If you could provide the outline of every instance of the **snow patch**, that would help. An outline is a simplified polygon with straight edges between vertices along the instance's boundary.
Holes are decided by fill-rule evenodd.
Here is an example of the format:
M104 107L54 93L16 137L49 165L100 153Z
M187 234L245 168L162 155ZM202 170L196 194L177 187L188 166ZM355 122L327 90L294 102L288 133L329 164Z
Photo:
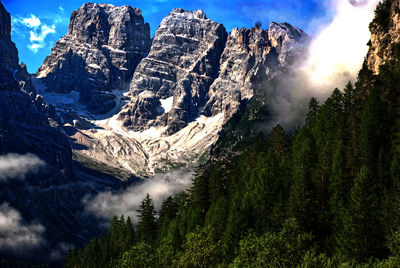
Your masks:
M154 95L154 93L150 91L146 90L142 92L139 94L140 97L145 98L152 98Z
M42 70L37 76L37 78L41 78L47 76L48 72L47 68L46 70Z
M96 69L101 69L101 67L99 65L95 64L89 64L88 67Z
M207 117L203 115L200 115L195 121L201 124L209 125L213 124L217 122L220 122L224 115L223 113L220 113L212 117Z
M161 105L164 110L165 113L167 113L171 111L172 110L173 100L173 96L170 97L165 99L160 99Z

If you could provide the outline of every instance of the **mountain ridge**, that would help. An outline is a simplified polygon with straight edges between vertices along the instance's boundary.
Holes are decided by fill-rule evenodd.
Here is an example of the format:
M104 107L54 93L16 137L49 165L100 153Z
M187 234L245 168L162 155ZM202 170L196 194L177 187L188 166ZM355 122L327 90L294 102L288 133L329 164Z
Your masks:
M73 150L76 157L89 157L118 169L138 175L151 175L158 171L164 171L184 165L194 165L203 157L208 154L224 123L237 111L239 104L248 99L254 94L260 82L273 77L291 64L296 56L295 51L307 43L308 37L303 31L286 23L271 23L270 29L264 30L258 26L248 29L233 30L228 34L222 24L217 23L208 18L202 10L190 11L175 8L161 23L152 40L149 52L136 67L128 91L117 89L112 90L114 108L106 115L100 116L87 113L88 108L71 113L67 105L58 106L61 118L66 120L62 123L74 128L70 137L79 145L88 149ZM49 93L45 87L39 86L40 92L52 98L57 98L57 94ZM48 80L45 74L39 72L36 80L40 82ZM95 16L86 16L88 25L97 20ZM81 14L88 7L84 5L72 14ZM77 102L73 92L63 96L69 96L71 102ZM83 28L77 28L81 35L86 36L88 31ZM39 70L46 70L48 59ZM67 67L69 73L74 70ZM53 65L59 64L54 60ZM58 47L56 43L54 50Z

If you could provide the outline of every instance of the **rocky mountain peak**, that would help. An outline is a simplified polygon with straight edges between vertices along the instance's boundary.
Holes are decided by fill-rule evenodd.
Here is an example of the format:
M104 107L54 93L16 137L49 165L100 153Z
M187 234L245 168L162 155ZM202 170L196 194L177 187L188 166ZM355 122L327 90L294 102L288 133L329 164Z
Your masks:
M299 43L303 42L307 36L303 31L287 23L272 23L267 31L257 25L250 29L233 29L228 37L222 25L207 18L201 10L191 11L180 9L174 9L161 23L154 37L152 46L149 54L138 67L134 75L130 88L132 98L130 104L123 109L119 116L125 128L140 131L153 127L167 127L166 134L172 134L181 129L201 114L208 116L214 116L223 112L227 119L231 117L242 101L252 96L257 83L264 80L270 79L281 69L290 64L289 59L290 55ZM165 103L171 104L166 108Z
M257 86L260 82L268 80L272 78L282 69L290 65L290 56L296 51L297 45L301 44L307 39L307 35L302 31L297 28L286 23L271 23L269 30L264 30L261 26L256 25L250 29L244 28L239 29L237 28L233 29L229 35L225 48L220 61L220 69L219 76L210 87L209 94L209 99L203 110L204 115L211 116L223 112L228 119L236 112L241 102L252 97Z
M83 5L80 9L74 11L71 16L68 30L68 34L74 37L78 41L84 43L92 44L96 46L106 45L116 49L120 49L127 48L128 51L135 49L134 34L133 30L135 26L145 24L140 10L126 5L118 7L108 4L100 4L88 3ZM140 47L145 45L140 43L136 44ZM89 29L83 32L82 29ZM148 49L147 45L144 50Z
M371 37L369 44L369 49L366 60L368 68L375 74L379 73L380 66L393 59L396 53L400 53L400 0L388 0L378 4L374 19L370 25Z
M131 83L130 88L132 98L130 104L124 108L119 117L124 127L138 131L147 129L153 126L167 127L166 133L173 133L181 129L198 116L206 101L209 87L218 74L220 56L223 51L227 35L223 25L208 19L201 10L191 11L186 11L182 9L174 9L161 23L154 36L152 46L148 55L138 66Z
M7 69L15 69L18 64L18 53L15 44L11 40L11 19L10 15L6 10L0 1L0 66L1 66Z
M36 95L35 89L32 85L30 76L27 71L24 63L18 64L18 52L15 45L11 40L11 22L10 15L5 9L0 1L0 30L1 34L0 43L0 155L12 152L23 153L31 152L38 155L49 164L58 168L58 170L64 170L63 179L69 179L72 175L71 150L67 140L63 134L57 129L52 127L50 123L50 117L55 117L55 109L45 104L42 97Z
M181 8L174 8L170 14L171 15L183 16L187 19L207 19L207 18L204 12L200 9L193 11L188 11Z
M11 40L11 19L10 15L6 10L1 2L0 3L0 26L1 24L0 31L0 40L4 40L9 41Z
M271 44L276 50L279 54L278 59L280 67L290 64L290 56L292 55L288 55L288 52L295 51L298 46L303 44L308 40L308 35L298 28L293 26L286 22L282 23L271 22L269 26L268 32L269 40Z
M145 23L140 10L129 6L117 6L106 4L86 3L72 13L69 26L68 33L59 40L52 49L52 53L46 58L43 64L39 69L37 76L47 91L53 91L61 93L69 93L74 90L78 92L80 102L85 106L86 110L94 114L103 114L108 112L117 105L117 98L111 91L127 89L136 67L141 60L148 52L151 41L149 24Z

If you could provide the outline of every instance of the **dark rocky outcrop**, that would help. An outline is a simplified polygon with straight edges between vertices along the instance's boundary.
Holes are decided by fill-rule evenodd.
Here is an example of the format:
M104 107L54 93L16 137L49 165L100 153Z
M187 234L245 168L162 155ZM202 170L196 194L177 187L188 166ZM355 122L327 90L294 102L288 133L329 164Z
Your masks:
M18 65L18 53L14 43L11 41L10 24L11 22L9 13L5 10L4 6L0 2L0 13L2 19L0 24L1 40L0 54L4 60L0 64L0 154L5 154L9 152L24 153L33 152L52 166L57 170L62 171L60 178L66 179L72 177L72 168L71 151L68 140L58 129L53 126L57 124L53 118L57 118L54 107L46 105L42 97L37 96L29 75L24 64Z
M92 171L78 172L72 159L72 152L68 138L63 134L58 125L55 107L47 105L41 96L36 94L24 65L18 65L18 53L10 35L10 16L0 1L0 54L2 58L0 64L0 157L2 162L0 172L0 206L5 205L14 209L20 213L22 223L34 222L44 227L40 237L44 242L33 247L27 246L23 249L8 248L6 243L2 243L0 250L0 257L13 256L47 260L51 258L62 258L64 253L60 243L74 244L86 243L89 238L100 233L100 227L93 222L89 223L87 217L81 215L83 208L81 200L84 195L97 193L101 188L118 184L111 179L96 183L96 177L101 177L101 174L89 174ZM26 171L20 175L11 175L18 172L19 165L23 169L26 160L9 160L8 156L20 159L33 158L32 154L44 164L36 171ZM10 239L31 241L35 237L13 237L12 233ZM13 233L18 234L17 226L9 226L6 222L5 228L14 228ZM6 161L16 161L10 164L14 170L10 173Z
M11 16L5 9L0 1L0 67L5 70L11 73L14 80L16 80L20 86L21 89L27 92L31 92L35 93L35 90L31 83L31 79L26 69L25 64L18 65L19 60L18 57L18 53L17 49L15 45L11 40ZM5 76L3 79L7 79Z
M95 114L103 114L111 110L116 104L112 90L119 90L128 88L130 82L136 67L143 57L147 54L151 43L149 24L145 23L140 10L129 6L116 7L112 5L87 3L72 13L67 34L57 41L50 54L39 69L37 75L45 86L47 91L52 91L62 93L68 93L75 90L80 92L80 102L86 105L87 110Z
M205 103L210 85L218 75L219 67L219 58L223 51L227 36L225 29L222 24L217 23L207 18L200 9L193 12L175 8L161 23L154 37L151 49L148 56L138 65L130 86L132 97L131 102L118 116L123 122L124 127L138 131L146 129L152 126L168 126L167 133L173 133L184 127L198 115ZM159 100L173 98L171 110L166 112Z

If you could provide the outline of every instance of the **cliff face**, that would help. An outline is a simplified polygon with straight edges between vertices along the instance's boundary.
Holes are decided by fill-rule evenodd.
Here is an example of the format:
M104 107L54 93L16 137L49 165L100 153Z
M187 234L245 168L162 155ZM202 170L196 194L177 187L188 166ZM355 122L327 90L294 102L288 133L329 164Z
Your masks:
M106 4L94 4L88 3L72 13L67 34L57 42L39 70L37 75L45 86L47 91L52 91L60 93L68 93L74 90L79 92L79 99L82 104L86 105L86 109L94 114L105 114L116 106L116 98L112 91L128 88L130 82L137 65L147 53L151 44L149 25L144 20L139 9L128 6L117 7Z
M86 121L73 112L62 113L64 128L68 129L67 133L80 146L73 151L77 159L91 159L127 173L146 176L178 166L195 165L201 156L207 155L212 145L217 139L222 126L238 109L240 103L252 97L261 82L270 79L290 66L297 51L307 38L306 34L299 29L286 23L271 23L267 31L258 26L249 29L235 29L228 35L223 25L210 20L201 10L189 11L174 9L161 23L154 36L148 55L136 66L127 67L126 74L132 74L129 92L116 98L102 87L102 82L114 79L116 75L110 72L109 80L88 75L88 79L80 76L85 75L84 70L96 63L100 67L94 69L99 76L109 71L106 59L103 64L98 63L104 53L105 44L123 50L130 46L124 44L145 38L131 34L115 34L111 17L119 17L120 24L126 24L124 17L127 10L137 10L126 7L117 7L106 5L86 4L72 14L68 34L58 41L52 52L38 72L48 91L52 83L56 83L54 90L67 93L68 97L75 102L76 93L71 85L80 79L89 83L80 85L77 89L80 93L80 99L89 94L87 106L92 113L108 111L115 106L113 110L114 116L102 116L104 120ZM70 67L77 62L70 59L84 53L84 62L79 67ZM75 108L68 105L54 103L61 109L66 111ZM106 14L113 14L107 19L105 23Z
M27 92L35 94L36 92L33 86L32 87L31 79L26 69L25 64L18 65L19 60L17 48L11 39L11 18L9 13L5 9L0 1L0 67L8 71L12 74L13 80L16 80L19 85L21 89ZM7 79L5 75L2 79ZM4 86L9 83L3 83Z
M0 56L2 60L0 63L0 154L5 154L10 152L21 153L26 153L30 152L36 154L56 169L62 171L60 179L66 180L72 176L72 169L71 150L68 141L62 133L51 125L57 123L51 118L57 118L54 107L46 105L42 97L37 96L29 75L24 64L18 65L18 52L14 44L11 40L10 30L11 26L10 15L0 2Z
M120 185L115 179L106 177L102 174L83 168L73 162L70 141L63 133L59 126L60 122L54 106L47 105L42 97L36 94L24 64L18 65L18 52L10 37L10 16L0 1L0 156L1 165L0 172L0 206L5 205L15 209L21 216L21 221L34 222L43 229L39 237L42 242L31 245L28 242L35 238L13 226L14 230L8 239L27 241L26 249L22 250L8 247L8 243L2 243L0 250L0 256L31 257L29 258L48 261L58 252L64 254L59 243L75 244L86 243L89 238L100 234L100 228L97 221L89 219L82 214L83 207L81 201L84 195L97 193L107 187L112 187ZM10 228L6 221L4 229ZM40 160L40 167L35 165Z
M196 118L204 105L209 87L218 75L220 56L223 50L227 35L224 27L220 24L208 19L201 10L191 12L180 9L174 9L161 23L154 37L149 55L140 63L133 77L130 89L132 97L129 105L124 108L119 117L123 122L124 127L138 131L147 129L153 126L168 126L167 133L173 133L181 129Z
M229 35L228 40L220 61L220 72L218 77L211 86L209 92L209 99L204 108L203 113L208 116L217 114L223 111L228 120L237 110L239 105L244 99L248 99L252 97L255 89L260 82L268 80L272 78L280 71L290 65L292 58L290 53L294 52L298 46L307 39L307 35L301 30L286 23L281 24L271 23L268 30L264 30L260 27L256 26L250 29L233 29Z
M1 66L7 69L11 69L18 65L18 57L17 50L15 44L11 40L11 18L9 13L5 10L4 6L0 3L0 66Z
M369 45L370 45L369 51L366 59L368 68L375 74L379 73L379 67L388 61L392 60L396 54L400 55L400 0L389 0L379 4L376 13L376 15L373 21L370 25L371 37Z
M286 23L280 24L272 23L267 31L257 26L251 29L234 29L227 38L223 26L210 20L199 10L192 12L176 9L164 19L155 35L149 55L139 65L133 77L130 89L132 97L129 105L124 108L119 117L126 129L141 131L153 127L167 127L166 134L172 134L180 130L201 114L208 116L214 116L222 112L229 118L236 112L241 100L250 98L254 93L255 84L272 77L290 64L290 53L301 43L306 39L306 33ZM166 108L164 103L170 101L170 107Z

